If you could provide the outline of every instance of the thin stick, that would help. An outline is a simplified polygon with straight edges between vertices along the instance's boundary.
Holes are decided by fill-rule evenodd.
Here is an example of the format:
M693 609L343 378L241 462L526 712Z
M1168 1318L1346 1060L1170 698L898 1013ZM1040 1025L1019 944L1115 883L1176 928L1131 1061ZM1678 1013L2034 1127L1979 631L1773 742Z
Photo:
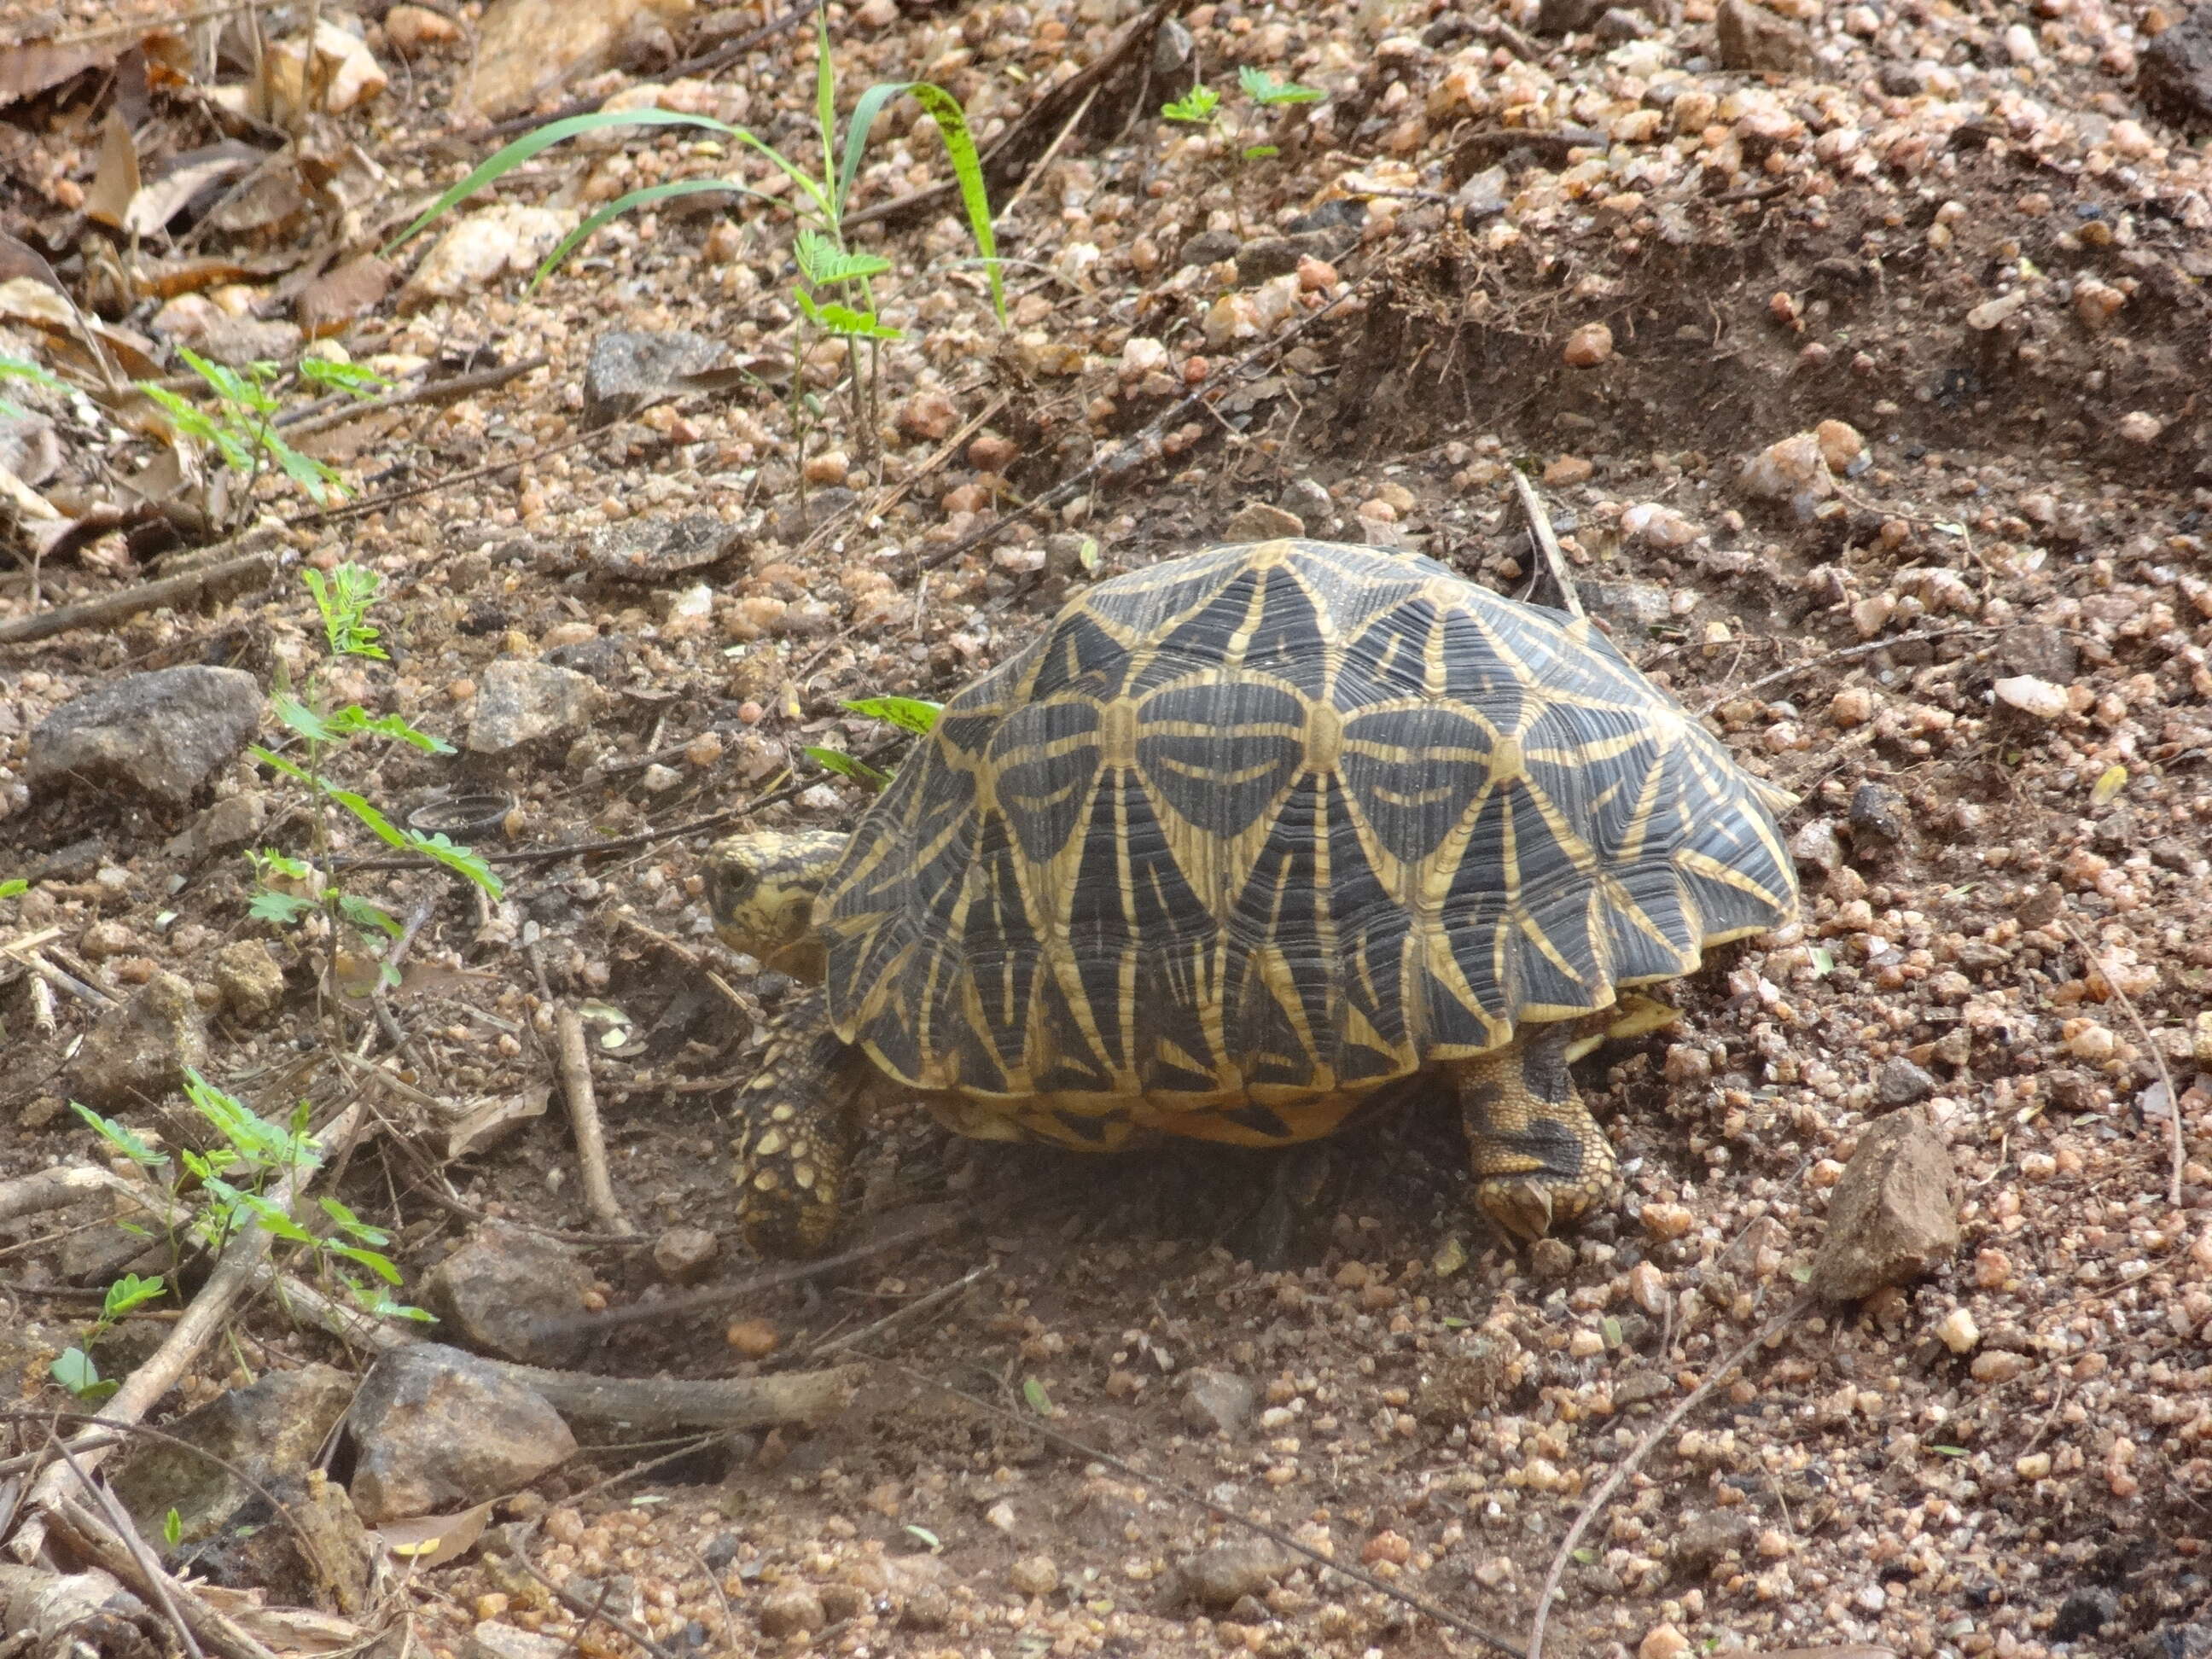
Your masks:
M814 1346L806 1355L810 1360L854 1349L866 1340L903 1330L957 1297L993 1270L990 1263L974 1268L961 1278L920 1297L867 1325Z
M1003 1423L1027 1430L1068 1453L1115 1470L1279 1545L1322 1571L1337 1573L1513 1659L1530 1659L1520 1646L1437 1604L1357 1567L1325 1555L1280 1528L1225 1504L1160 1474L1146 1470L1048 1426L1036 1418L1011 1412L918 1369L894 1360L878 1358L872 1363L937 1389Z
M447 403L498 387L547 365L550 359L539 355L510 364L413 385L379 397L345 403L327 413L310 416L288 425L278 422L288 441L295 441L364 417L416 404Z
M1583 1534L1613 1495L1655 1446L1722 1382L1735 1372L1760 1346L1790 1326L1814 1304L1815 1298L1807 1294L1746 1342L1658 1421L1624 1460L1616 1466L1583 1507L1556 1553L1534 1609L1525 1659L1540 1659L1548 1610L1556 1595L1567 1564Z
M71 1206L93 1194L107 1192L123 1182L111 1170L90 1165L74 1165L49 1170L0 1182L0 1222Z
M1048 169L1069 137L1088 112L1099 88L1094 84L1084 95L1077 108L1062 126L1036 164L1028 170L1019 186L994 216L1000 222L1004 222Z
M959 1207L948 1203L916 1223L837 1254L769 1270L729 1285L714 1287L632 1307L533 1322L531 1329L534 1340L547 1340L604 1331L626 1324L724 1311L750 1301L767 1291L823 1277L967 1225L971 1218Z
M148 610L176 605L189 600L245 591L258 582L264 585L275 575L280 555L276 550L264 550L191 569L85 602L0 622L0 646L27 642L85 628L105 628Z
M134 1560L147 1587L167 1615L182 1643L193 1659L206 1659L196 1636L183 1614L167 1575L159 1569L136 1529L111 1492L95 1482L72 1451L50 1431L49 1446L106 1515L110 1526Z
M1700 716L1710 715L1723 701L1750 695L1789 680L1814 669L1836 662L1852 659L1917 641L1929 641L1970 635L1984 635L2000 631L1986 625L1968 625L1905 634L1891 639L1881 639L1832 651L1775 672L1742 686L1725 690L1699 711Z
M1511 476L1532 536L1560 593L1563 607L1571 616L1580 618L1585 614L1549 514L1526 475L1517 468L1511 469Z
M2057 920L2083 954L2086 968L2103 975L2114 1000L2118 1001L2139 1035L2166 1091L2169 1120L2170 1163L2167 1199L2170 1206L2179 1210L2183 1205L2183 1180L2186 1158L2180 1095L2163 1055L2139 1011L2112 975L2099 967L2094 949L2063 915Z
M69 1533L74 1544L96 1565L120 1581L139 1585L143 1592L152 1592L156 1584L166 1582L182 1591L185 1588L156 1570L143 1571L131 1551L96 1514L63 1496L49 1512ZM184 1622L204 1644L231 1659L276 1659L276 1656L230 1619L185 1591L177 1605Z
M564 1003L556 1012L559 1071L573 1127L586 1200L595 1218L611 1231L628 1234L633 1231L614 1194L608 1171L605 1141L592 1076L589 1052L580 1017Z

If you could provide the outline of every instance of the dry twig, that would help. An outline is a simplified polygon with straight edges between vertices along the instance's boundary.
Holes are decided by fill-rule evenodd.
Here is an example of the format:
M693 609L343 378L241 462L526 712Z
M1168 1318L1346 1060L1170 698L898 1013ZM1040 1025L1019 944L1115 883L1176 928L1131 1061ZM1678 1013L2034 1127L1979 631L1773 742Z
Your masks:
M225 597L245 592L275 577L281 554L273 548L198 567L94 599L0 622L0 646L32 641L86 628L106 628L147 610L173 606L205 598Z
M614 1194L607 1166L605 1139L592 1075L589 1050L580 1017L565 1003L557 1011L558 1065L574 1133L586 1202L596 1218L611 1231L626 1234L634 1231Z
M2059 923L2082 952L2086 969L2100 975L2141 1038L2166 1091L2169 1120L2170 1161L2167 1202L2172 1208L2179 1209L2184 1202L2183 1188L2186 1155L2180 1095L2166 1060L2141 1013L2114 977L2098 964L2096 951L2070 921L2061 915Z
M1532 536L1540 550L1547 569L1561 597L1561 607L1572 617L1582 617L1585 613L1547 510L1523 471L1514 468L1511 476Z
M1556 1553L1533 1611L1525 1659L1541 1659L1546 1623L1566 1565L1583 1534L1621 1486L1655 1447L1721 1382L1734 1373L1761 1346L1787 1328L1814 1304L1815 1297L1805 1294L1735 1351L1656 1423L1600 1485L1583 1507Z

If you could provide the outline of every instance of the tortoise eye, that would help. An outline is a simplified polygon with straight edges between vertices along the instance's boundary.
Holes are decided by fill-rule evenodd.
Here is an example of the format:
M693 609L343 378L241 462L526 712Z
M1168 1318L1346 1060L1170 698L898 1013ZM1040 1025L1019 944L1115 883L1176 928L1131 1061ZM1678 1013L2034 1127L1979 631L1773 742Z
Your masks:
M741 896L756 884L758 873L750 866L741 866L726 872L722 880L723 891L727 897Z

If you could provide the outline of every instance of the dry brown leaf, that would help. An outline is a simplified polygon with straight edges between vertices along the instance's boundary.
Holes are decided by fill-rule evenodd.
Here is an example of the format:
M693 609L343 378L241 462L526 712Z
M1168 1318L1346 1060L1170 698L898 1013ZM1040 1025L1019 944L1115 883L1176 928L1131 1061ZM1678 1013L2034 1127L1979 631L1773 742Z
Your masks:
M105 121L101 150L94 180L85 203L85 214L94 222L118 229L125 228L128 215L140 188L141 176L135 145L128 123L117 108L111 107Z
M517 1093L503 1094L482 1102L452 1125L447 1133L447 1156L448 1162L489 1149L528 1120L544 1115L550 1097L550 1087L539 1085Z
M390 264L373 255L364 255L339 265L311 281L301 293L295 306L295 319L310 337L318 337L342 331L347 324L380 304L389 291L395 275Z
M416 1569L436 1565L459 1556L475 1544L483 1532L494 1504L489 1501L453 1516L416 1517L386 1522L374 1529L374 1535L392 1553L402 1557Z
M0 106L30 97L66 81L86 70L112 64L131 43L127 39L117 38L61 45L47 40L26 42L0 49Z
M179 155L172 160L159 178L141 186L124 214L121 228L140 237L155 235L204 191L264 163L265 153L237 140L226 140L220 143Z

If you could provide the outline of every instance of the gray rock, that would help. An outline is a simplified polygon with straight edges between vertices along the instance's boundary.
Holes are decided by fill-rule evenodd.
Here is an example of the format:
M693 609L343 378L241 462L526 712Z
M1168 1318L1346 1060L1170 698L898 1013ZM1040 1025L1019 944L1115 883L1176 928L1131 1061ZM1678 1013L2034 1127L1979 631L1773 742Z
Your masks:
M252 676L234 669L189 665L131 675L70 700L39 725L30 738L27 774L33 787L94 788L115 786L159 801L181 806L209 777L238 755L259 726L263 695Z
M1908 808L1902 794L1893 787L1871 781L1861 783L1852 794L1848 815L1855 842L1869 841L1893 843L1904 840L1909 823Z
M1180 266L1208 265L1236 258L1242 246L1242 240L1233 233L1224 230L1204 230L1197 233L1186 240L1180 251L1178 261Z
M713 565L730 556L742 543L742 534L712 514L693 514L673 519L635 519L616 522L594 532L590 539L589 562L597 572L617 580L648 583L671 580Z
M1263 1594L1276 1579L1299 1565L1302 1558L1270 1539L1253 1538L1217 1544L1197 1553L1181 1565L1176 1583L1182 1600L1216 1608L1230 1608L1245 1596Z
M499 1620L486 1620L477 1622L469 1634L464 1650L469 1659L560 1659L575 1650L576 1644L571 1638L550 1637L525 1630Z
M653 1257L655 1267L664 1277L678 1283L689 1283L705 1276L719 1257L720 1241L713 1232L702 1227L678 1224L665 1230L653 1244Z
M585 424L588 429L605 426L686 389L682 381L720 364L726 352L721 342L700 334L683 331L659 333L617 331L603 334L594 341L586 363L583 387Z
M1741 1556L1750 1550L1758 1528L1751 1515L1731 1510L1696 1516L1684 1522L1674 1534L1667 1549L1667 1563L1677 1579L1694 1579L1707 1577L1732 1554Z
M1641 634L1671 620L1671 597L1668 589L1658 583L1633 580L1594 582L1580 586L1580 595L1587 610L1617 628Z
M254 362L291 360L297 356L304 337L299 325L285 320L269 320L219 313L210 319L193 346L203 356L216 362L243 369Z
M1717 52L1723 70L1792 74L1809 69L1812 60L1811 42L1799 27L1746 0L1721 0L1716 16Z
M1235 253L1238 283L1248 287L1295 270L1302 259L1309 257L1329 262L1343 252L1349 238L1341 232L1308 231L1281 235L1257 238L1244 243Z
M1887 1286L1901 1285L1929 1270L1958 1248L1961 1236L1956 1212L1954 1164L1923 1109L1915 1106L1870 1124L1838 1185L1830 1209L1826 1231L1813 1265L1809 1287L1816 1295L1834 1301L1856 1301Z
M1285 487L1277 504L1285 511L1299 518L1305 526L1328 526L1337 516L1336 504L1327 489L1314 478L1306 477L1296 480Z
M216 801L163 848L166 855L191 865L246 845L258 838L267 819L267 799L260 792L248 790Z
M168 1510L175 1508L185 1541L211 1536L257 1496L240 1474L266 1485L282 1477L302 1477L315 1463L326 1437L344 1414L354 1391L353 1378L327 1365L312 1363L293 1370L269 1370L251 1384L228 1390L206 1405L165 1425L166 1433L185 1444L134 1441L130 1455L110 1475L110 1484L147 1539L161 1538Z
M2107 1586L2093 1585L2073 1590L2059 1606L2048 1633L2052 1642L2069 1643L2099 1636L2106 1626L2114 1623L2122 1616L2118 1596Z
M2137 75L2138 91L2148 108L2193 132L2212 131L2212 6L2201 4L2154 38L2142 52Z
M1203 1367L1189 1373L1181 1411L1185 1422L1199 1431L1237 1434L1248 1425L1258 1403L1258 1389L1251 1381L1233 1372Z
M472 754L501 754L537 740L572 737L587 726L599 701L598 686L589 676L544 663L506 657L489 665L479 678L475 710L471 721L466 746Z
M282 1006L287 992L283 969L260 939L248 939L231 942L216 954L212 975L227 1012L251 1024L264 1020Z
M2062 686L2071 683L2079 671L2079 653L2074 642L2064 630L2045 624L2026 624L2006 629L1997 643L1998 659L2010 674L2033 676Z
M535 1391L512 1379L495 1364L441 1344L424 1343L388 1352L376 1362L361 1384L346 1419L358 1450L350 1493L358 1510L371 1523L462 1509L518 1489L567 1460L576 1450L576 1440L557 1413Z
M1884 1107L1893 1109L1913 1104L1926 1099L1935 1092L1938 1081L1925 1069L1901 1055L1885 1062L1876 1074L1875 1087L1877 1098Z
M1616 6L1607 9L1597 20L1593 31L1598 40L1609 44L1619 44L1648 38L1656 33L1656 25L1640 12Z
M1534 28L1540 35L1555 36L1589 31L1607 8L1608 0L1541 0Z
M574 1358L578 1337L546 1338L537 1328L544 1321L573 1319L583 1312L594 1281L575 1251L553 1239L491 1221L476 1228L463 1244L425 1274L418 1291L423 1304L443 1322L442 1334L468 1347L527 1364L561 1366Z
M157 971L131 999L101 1013L69 1073L70 1093L96 1111L118 1115L158 1103L182 1084L186 1068L201 1069L207 1064L208 1036L191 985L174 974Z
M760 1599L757 1617L763 1636L775 1638L820 1631L826 1622L826 1613L817 1592L807 1584L795 1583L773 1589Z
M1306 525L1297 514L1284 508L1255 501L1247 504L1232 515L1223 528L1222 540L1231 543L1260 542L1283 538L1304 537Z
M1844 854L1835 821L1827 817L1808 821L1792 836L1790 845L1793 858L1800 867L1832 874L1844 864Z

